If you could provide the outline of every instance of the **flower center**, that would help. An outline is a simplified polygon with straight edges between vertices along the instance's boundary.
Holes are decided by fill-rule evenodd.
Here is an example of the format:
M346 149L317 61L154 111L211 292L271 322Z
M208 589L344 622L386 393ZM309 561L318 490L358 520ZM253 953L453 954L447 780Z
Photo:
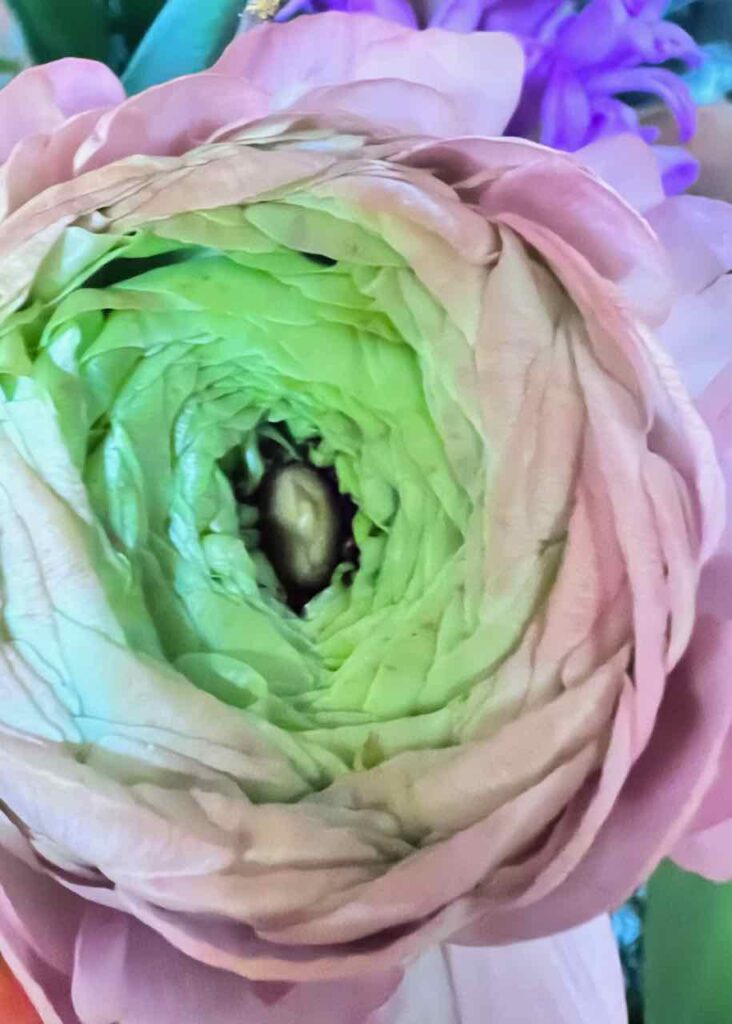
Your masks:
M261 519L261 547L269 559L288 595L288 602L293 606L301 605L328 584L339 561L343 527L339 513L339 494L325 474L306 464L296 462L270 471L263 484L259 504Z
M347 583L359 561L359 551L353 536L352 523L356 507L349 495L340 492L335 471L331 468L314 466L310 460L311 445L296 444L284 424L268 424L251 436L226 469L239 505L243 538L249 547L255 546L266 558L274 571L284 599L293 610L300 613L309 600L329 585L338 566L343 566L342 580Z

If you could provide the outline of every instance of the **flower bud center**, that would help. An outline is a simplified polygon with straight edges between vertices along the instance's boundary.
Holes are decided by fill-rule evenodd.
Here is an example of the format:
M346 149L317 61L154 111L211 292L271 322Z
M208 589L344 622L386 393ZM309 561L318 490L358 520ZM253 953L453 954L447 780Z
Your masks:
M339 559L339 546L340 526L337 493L325 476L312 467L303 463L292 463L272 471L263 488L261 504L263 547L282 582L289 589L317 592L327 584Z

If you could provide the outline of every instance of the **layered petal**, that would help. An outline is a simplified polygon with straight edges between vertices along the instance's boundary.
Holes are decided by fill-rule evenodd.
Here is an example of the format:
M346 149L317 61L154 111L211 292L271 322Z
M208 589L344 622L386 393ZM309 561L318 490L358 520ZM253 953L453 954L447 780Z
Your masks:
M530 972L521 1016L543 999L557 1019L622 1020L606 923L538 945L526 940L580 924L616 905L676 843L696 814L723 755L732 712L723 672L729 638L698 585L726 527L719 450L652 330L668 332L691 380L689 328L668 314L682 289L691 298L724 271L727 250L704 230L714 211L680 201L645 220L637 213L660 195L658 177L627 138L616 148L640 173L601 180L618 157L604 146L570 157L532 143L462 134L503 130L521 77L516 45L502 35L420 34L373 19L331 14L256 30L235 42L212 72L172 82L101 112L83 111L16 146L6 166L6 215L0 226L0 544L4 631L0 641L0 795L9 825L0 833L3 947L40 1012L56 1024L228 1023L236 1007L261 1022L409 1014L424 973L444 979L430 1006L458 1019L472 1013L478 976L508 1014L498 983ZM293 535L272 532L273 494L293 465L312 485L295 509L314 520L313 487L335 521L332 563L318 586L304 592L287 573ZM419 956L454 937L462 943L521 943L504 951L445 950L432 969ZM476 101L477 66L493 64L493 91ZM684 261L669 239L692 237L698 257ZM25 180L32 154L58 157ZM431 56L438 42L443 54L436 89ZM604 1005L596 976L612 977Z
M519 43L506 33L480 33L463 38L439 28L419 33L374 17L334 12L283 24L266 24L237 38L213 68L216 72L245 79L269 95L276 110L284 107L355 112L378 124L429 135L443 135L447 123L443 114L432 113L435 103L449 106L453 134L461 132L491 135L501 135L518 101L523 75L523 58ZM359 82L358 93L349 86Z
M114 74L103 64L93 61L70 58L24 71L0 92L0 120L2 127L0 138L0 161L4 162L18 143L27 138L61 128L69 118L87 111L117 105L124 97L123 87Z

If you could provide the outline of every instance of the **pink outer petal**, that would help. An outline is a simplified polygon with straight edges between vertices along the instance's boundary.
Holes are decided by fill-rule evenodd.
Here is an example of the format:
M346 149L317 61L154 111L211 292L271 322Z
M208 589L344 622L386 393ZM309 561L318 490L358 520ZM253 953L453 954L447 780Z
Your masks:
M623 977L616 944L608 917L600 917L580 927L543 939L486 949L448 946L448 956L462 1024L481 1024L488 1019L493 1024L527 1024L534 1021L547 1024L624 1024L627 1018Z
M665 319L670 301L670 282L664 254L646 224L612 190L598 187L589 175L578 174L565 159L548 157L545 162L525 166L505 175L485 197L483 208L488 217L504 219L509 215L519 216L525 221L545 227L588 258L601 275L615 282L632 304L634 311L650 324L655 325Z
M213 133L231 124L245 123L265 115L269 104L266 96L247 82L221 74L204 73L177 79L152 88L125 101L100 119L95 131L79 149L75 161L75 173L92 170L128 156L137 155L155 155L175 156L206 142Z
M340 114L363 118L373 132L375 111L381 111L377 129L382 134L389 131L397 133L423 134L427 125L432 135L448 137L464 120L460 106L450 97L429 86L391 78L371 81L360 81L315 89L296 101L294 107L297 112L319 114L329 117Z
M239 1021L254 1024L292 1024L297 1021L321 1024L362 1024L398 986L402 972L396 969L345 983L312 982L302 985L253 982L186 957L134 919L101 907L88 907L77 942L73 984L73 1003L82 1024L213 1024L234 1024Z
M299 985L254 982L186 957L153 931L118 910L88 903L0 848L0 953L19 979L44 1024L202 1024L231 1024L240 1020L260 1024L290 1024L298 1020L323 1024L362 1023L389 998L401 980L402 970L393 967L346 983L317 980L317 968L310 983Z
M516 39L504 33L459 34L437 29L417 31L370 16L332 12L297 19L285 24L265 24L233 41L213 69L222 74L239 76L270 95L275 110L297 105L304 96L321 87L373 80L391 79L429 87L452 100L456 114L451 133L467 132L485 135L501 135L518 101L523 77L523 53ZM357 112L378 123L401 124L399 110L384 108L377 91L368 105L361 94ZM410 132L418 120L422 134L437 135L444 131L443 121L433 122L431 105L422 112L410 105L405 111ZM346 109L346 96L341 100L341 109Z
M604 137L580 149L572 155L613 189L638 212L644 213L661 203L665 197L657 162L650 147L638 136L629 134Z
M451 181L467 201L479 204L483 213L492 220L507 221L511 215L550 231L582 255L603 276L619 287L637 315L652 325L662 323L669 314L674 296L668 256L645 220L637 214L625 200L579 164L577 159L529 142L507 139L470 139L460 138L444 143L432 143L415 148L404 156L411 165L430 168L437 167L448 173Z
M69 58L52 63L32 68L21 73L0 91L0 162L6 160L13 147L24 138L38 133L51 131L60 127L66 119L84 111L115 105L124 99L124 89L114 74L103 63L75 58Z
M30 869L20 860L0 848L0 954L9 964L45 1024L80 1024L71 1005L69 988L75 932L79 922L82 903L44 875Z
M543 935L557 928L569 927L623 901L636 886L647 877L684 832L697 811L715 773L732 719L728 677L732 654L732 624L723 625L707 616L700 618L689 651L671 676L651 741L637 763L615 807L586 858L553 893L537 904L492 911L459 938L474 943L511 941L514 935Z
M408 969L401 985L392 998L370 1018L369 1024L483 1024L625 1024L627 1017L623 977L616 944L608 918L600 917L579 927L547 938L518 943L503 947L469 947L447 944L427 952Z
M717 881L726 881L732 877L732 739L732 733L727 738L719 760L716 776L687 834L676 847L673 856L682 867L700 873ZM716 442L717 452L726 481L728 508L732 508L732 365L728 365L702 395L699 405ZM732 620L732 523L729 519L718 555L706 566L700 593L700 604L703 610L728 623Z
M666 201L649 215L650 223L669 252L679 295L671 314L659 331L660 340L677 364L692 395L697 396L732 361L732 279L728 273L732 267L732 207L721 201L691 196L682 196Z
M722 201L702 197L680 196L668 200L651 212L649 218L652 227L669 253L677 285L683 292L695 292L703 289L732 267L732 206Z
M732 357L727 366L704 392L699 401L699 408L712 434L726 487L728 516L725 530L719 549L714 558L705 569L700 594L700 605L704 611L725 621L732 620Z
M7 216L31 198L56 184L72 177L75 156L79 146L91 135L101 113L98 109L76 115L65 122L55 131L30 135L20 141L13 149L0 171L0 181L2 185L2 206L0 210L0 218Z

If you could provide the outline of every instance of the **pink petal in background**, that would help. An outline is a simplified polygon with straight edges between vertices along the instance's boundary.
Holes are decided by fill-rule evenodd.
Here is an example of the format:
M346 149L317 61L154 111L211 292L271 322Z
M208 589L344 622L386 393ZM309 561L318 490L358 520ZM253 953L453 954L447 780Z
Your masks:
M466 947L447 945L424 954L408 971L402 984L390 1001L370 1019L369 1024L624 1024L627 1020L623 978L615 940L607 917L600 917L584 925L547 938L500 947Z

